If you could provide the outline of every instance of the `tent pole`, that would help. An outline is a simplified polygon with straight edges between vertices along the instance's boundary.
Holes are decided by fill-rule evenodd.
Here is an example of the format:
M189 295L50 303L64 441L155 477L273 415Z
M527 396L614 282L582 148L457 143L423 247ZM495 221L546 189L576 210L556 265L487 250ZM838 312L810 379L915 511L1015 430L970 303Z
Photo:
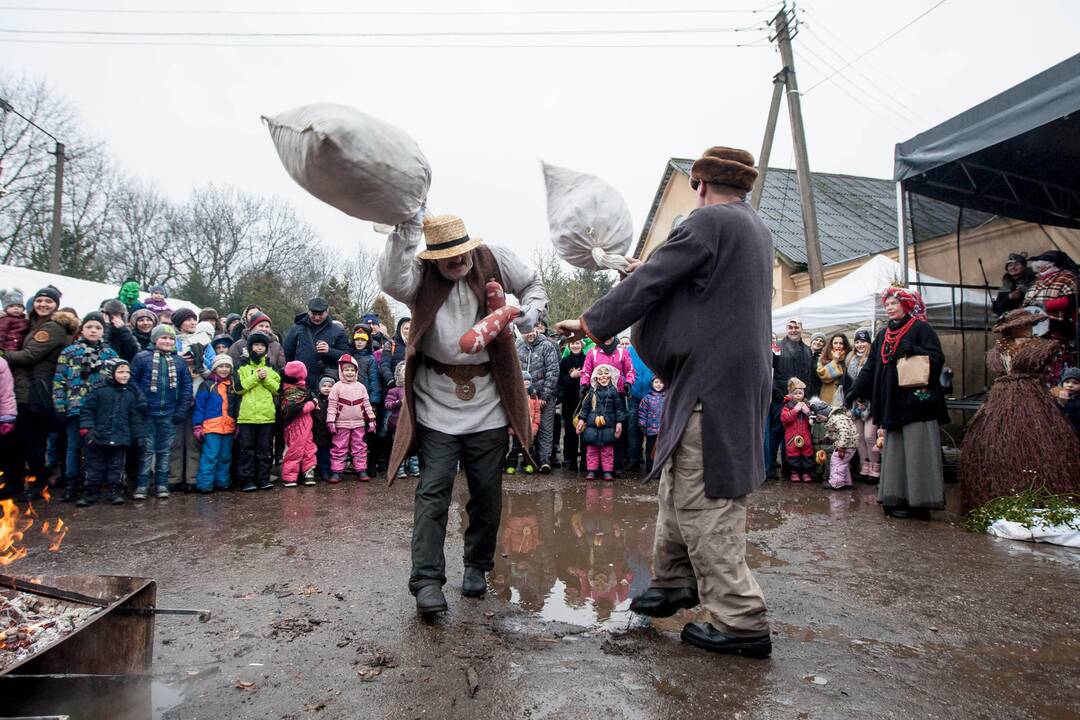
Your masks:
M898 245L898 260L900 267L900 281L902 285L906 287L908 283L908 258L906 250L906 246L904 228L904 194L902 182L896 182L896 189L897 221Z

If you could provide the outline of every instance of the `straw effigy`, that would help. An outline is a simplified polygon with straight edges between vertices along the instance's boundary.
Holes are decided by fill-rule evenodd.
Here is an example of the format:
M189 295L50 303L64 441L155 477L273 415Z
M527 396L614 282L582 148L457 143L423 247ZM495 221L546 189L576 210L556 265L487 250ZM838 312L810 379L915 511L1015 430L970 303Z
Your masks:
M1060 349L1055 341L1029 337L1031 324L1041 318L1036 316L1030 320L1013 315L1024 311L1012 311L993 329L1013 338L1003 346L1008 373L996 379L984 403L975 416L962 444L959 469L963 512L967 512L996 498L1033 488L1043 488L1054 493L1080 493L1080 442L1070 423L1042 384L1043 371Z

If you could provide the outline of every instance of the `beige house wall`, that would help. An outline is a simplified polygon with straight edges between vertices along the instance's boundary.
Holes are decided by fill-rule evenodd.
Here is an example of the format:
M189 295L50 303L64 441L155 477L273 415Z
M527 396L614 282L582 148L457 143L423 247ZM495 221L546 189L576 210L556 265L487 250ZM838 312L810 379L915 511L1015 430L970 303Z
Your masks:
M654 218L641 254L641 259L645 259L668 238L677 218L686 216L697 207L697 195L690 187L686 176L674 170L664 190L660 205Z

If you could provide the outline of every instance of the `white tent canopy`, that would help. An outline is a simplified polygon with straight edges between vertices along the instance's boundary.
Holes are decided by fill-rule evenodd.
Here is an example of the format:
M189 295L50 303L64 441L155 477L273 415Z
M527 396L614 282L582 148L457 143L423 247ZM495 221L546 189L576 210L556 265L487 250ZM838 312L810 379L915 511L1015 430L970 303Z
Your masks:
M25 298L29 299L38 290L49 285L55 286L62 293L60 307L73 307L81 316L93 310L97 310L104 300L117 297L119 287L115 285L75 278L9 265L0 265L0 289L17 288L23 292ZM198 313L201 309L192 303L174 298L167 298L168 304L174 311L182 307L187 307ZM144 299L149 295L144 292L139 295Z
M870 257L862 266L823 289L788 305L774 309L772 315L772 331L783 335L787 321L796 317L802 322L804 331L825 331L863 326L872 327L874 320L883 317L880 300L882 292L898 280L900 273L899 263L883 255ZM919 291L927 305L928 315L932 324L957 325L959 315L959 305L962 300L965 326L987 325L989 320L985 293L973 290L962 290L946 287L919 287L916 283L945 283L941 280L920 273L910 272L911 286Z

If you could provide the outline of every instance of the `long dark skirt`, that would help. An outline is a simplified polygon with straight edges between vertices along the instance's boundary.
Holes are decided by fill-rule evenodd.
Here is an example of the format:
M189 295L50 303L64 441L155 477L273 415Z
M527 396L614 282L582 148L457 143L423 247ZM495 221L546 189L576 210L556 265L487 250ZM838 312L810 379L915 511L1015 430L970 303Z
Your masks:
M940 429L937 420L910 423L897 430L886 430L881 465L881 476L878 488L878 503L887 506L939 509L945 508Z

